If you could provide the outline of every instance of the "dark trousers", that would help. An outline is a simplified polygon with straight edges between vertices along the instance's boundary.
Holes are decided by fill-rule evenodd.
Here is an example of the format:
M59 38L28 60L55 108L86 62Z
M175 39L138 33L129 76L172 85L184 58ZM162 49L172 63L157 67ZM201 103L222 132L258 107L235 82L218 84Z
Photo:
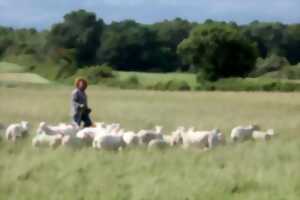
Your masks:
M88 127L92 126L92 122L90 118L89 114L85 113L79 114L81 113L76 113L73 117L74 123L75 121L78 125L79 126L80 126L82 121L84 123L84 127Z

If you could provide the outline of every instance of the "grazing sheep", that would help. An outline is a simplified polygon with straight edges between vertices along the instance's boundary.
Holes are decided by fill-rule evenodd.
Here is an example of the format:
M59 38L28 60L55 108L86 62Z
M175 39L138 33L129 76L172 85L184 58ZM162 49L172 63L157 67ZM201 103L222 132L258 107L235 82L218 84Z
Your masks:
M174 140L172 135L163 135L163 140L169 144L169 146L174 146Z
M25 121L22 121L22 122L14 124L9 125L7 129L6 130L5 135L6 139L12 141L12 142L16 142L17 138L23 138L27 136L30 128L29 122Z
M161 126L157 126L156 125L155 130L142 130L137 133L139 134L137 134L140 139L140 143L146 145L148 145L151 140L158 139L163 139L162 128Z
M247 126L240 126L233 128L231 132L231 136L230 136L232 141L235 142L240 141L244 141L252 139L252 133L257 130L259 130L259 127L256 125L251 125Z
M212 131L194 131L194 128L190 128L188 131L183 133L182 135L183 147L186 148L192 147L197 148L204 149L209 147L208 141L208 137L211 132Z
M50 135L43 133L42 134L38 134L33 138L32 142L32 146L38 148L45 147L56 148L61 145L62 140L63 136L62 134Z
M48 135L54 135L58 134L67 135L75 135L79 130L80 129L78 125L74 123L68 124L66 124L62 123L57 126L51 126L49 125L45 122L41 122L37 130L37 134L41 134L44 133Z
M124 142L125 142L128 147L134 147L139 145L140 141L140 140L137 134L131 131L127 132L125 132L122 134Z
M62 140L61 144L62 142L62 146L67 147L75 148L79 148L83 147L84 143L84 141L80 138L77 137L73 135L65 135L67 136L63 136Z
M170 147L170 144L166 141L163 139L154 139L150 141L148 145L148 149L157 149L162 150L167 148Z
M126 144L121 135L103 134L98 134L94 139L93 144L93 148L98 149L105 150L109 150L116 151L126 147Z
M190 148L190 147L202 149L206 150L207 149L212 149L219 145L224 144L225 144L225 138L223 134L219 132L219 130L218 129L214 129L210 131L194 131L194 128L190 128L187 132L183 132L182 135L182 140L184 149L185 148Z
M98 128L105 128L106 126L104 122L95 122L93 125L93 127Z
M184 134L185 130L186 129L182 126L180 127L179 127L174 131L172 132L171 137L171 146L173 146L182 145L183 143L182 135Z
M78 132L77 131L76 137L82 140L84 144L89 145L91 145L94 139L97 134L97 133L101 132L101 133L105 131L105 129L99 128L85 128L83 129Z
M274 130L272 129L270 129L266 131L253 131L252 136L253 139L256 140L260 140L267 141L271 139L274 135Z
M111 125L102 126L85 128L76 133L76 137L80 138L83 142L85 144L89 146L92 145L93 142L96 137L97 136L111 134L117 134L118 130L120 126L119 124L109 124Z
M224 133L221 133L216 129L214 130L209 134L208 139L208 148L211 149L212 149L219 145L225 145L226 142L225 137L223 134Z

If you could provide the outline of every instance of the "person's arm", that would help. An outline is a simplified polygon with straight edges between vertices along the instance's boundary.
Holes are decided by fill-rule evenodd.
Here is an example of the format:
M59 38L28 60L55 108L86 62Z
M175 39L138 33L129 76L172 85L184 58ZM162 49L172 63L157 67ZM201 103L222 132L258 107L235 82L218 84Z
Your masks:
M77 111L81 108L85 106L79 102L78 92L73 92L72 95L72 103L76 112Z

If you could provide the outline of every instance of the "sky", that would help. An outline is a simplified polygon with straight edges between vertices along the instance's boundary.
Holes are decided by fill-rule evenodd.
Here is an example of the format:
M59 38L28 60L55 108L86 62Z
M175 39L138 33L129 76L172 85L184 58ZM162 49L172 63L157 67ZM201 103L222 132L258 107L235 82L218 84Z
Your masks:
M300 23L300 0L0 0L0 25L16 27L16 28L25 27L33 27L40 30L49 28L55 23L62 21L65 14L71 11L81 9L85 9L96 13L98 17L104 19L105 22L109 23L112 21L120 21L126 19L133 19L139 22L148 24L168 19L173 19L177 17L183 18L192 21L202 22L208 19L223 21L234 21L240 24L245 24L255 20L264 21L279 21L285 23Z

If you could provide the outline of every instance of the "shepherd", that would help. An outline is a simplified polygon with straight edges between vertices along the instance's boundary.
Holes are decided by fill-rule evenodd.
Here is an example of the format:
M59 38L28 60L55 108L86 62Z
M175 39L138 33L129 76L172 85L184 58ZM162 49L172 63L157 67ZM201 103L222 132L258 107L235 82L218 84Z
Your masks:
M77 80L76 78L75 84L76 88L72 91L71 108L72 116L74 122L80 126L82 121L84 123L84 127L88 127L92 126L92 122L89 115L90 114L92 110L88 107L88 101L87 97L86 92L85 92L88 86L88 84L86 80L82 78L78 78Z

